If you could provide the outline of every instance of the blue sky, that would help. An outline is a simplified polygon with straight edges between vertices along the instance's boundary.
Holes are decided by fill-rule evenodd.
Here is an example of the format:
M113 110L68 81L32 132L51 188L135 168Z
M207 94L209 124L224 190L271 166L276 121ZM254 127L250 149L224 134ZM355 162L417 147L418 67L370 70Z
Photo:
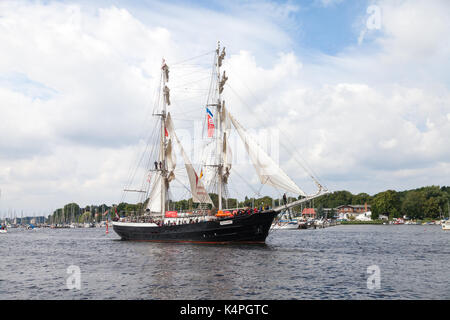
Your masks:
M357 45L357 41L360 27L360 20L367 16L366 9L373 1L367 0L356 1L342 0L277 1L194 1L190 0L186 1L122 0L105 1L101 0L94 3L98 5L113 5L127 8L145 23L151 23L145 20L145 11L152 11L167 10L167 6L194 9L202 9L232 15L240 15L244 18L251 19L263 12L267 19L273 19L278 27L282 28L294 41L282 48L285 51L293 51L302 56L319 52L328 55L335 55L348 47ZM280 18L279 13L268 10L268 6L278 6L287 8L288 13ZM87 4L92 4L92 1L83 1ZM170 28L170 22L165 25ZM65 1L69 4L74 1Z
M292 49L301 54L298 50L305 49L321 52L325 54L335 55L345 48L356 44L358 35L355 24L359 17L365 16L369 1L351 1L347 0L337 1L332 1L327 5L318 0L282 1L277 0L272 2L281 5L291 5L293 9L286 18L285 21L279 21L280 25L291 35L295 42L293 47L284 49ZM173 1L171 2L180 6L201 7L217 11L233 13L236 4L255 3L251 1ZM134 5L136 1L120 1L117 3L129 3Z
M300 2L301 8L298 12L294 14L294 19L297 23L300 30L295 38L301 47L308 48L319 51L325 54L334 55L348 47L356 45L358 34L355 27L355 22L358 18L366 14L367 5L366 1L346 1L325 7L320 5L313 1Z

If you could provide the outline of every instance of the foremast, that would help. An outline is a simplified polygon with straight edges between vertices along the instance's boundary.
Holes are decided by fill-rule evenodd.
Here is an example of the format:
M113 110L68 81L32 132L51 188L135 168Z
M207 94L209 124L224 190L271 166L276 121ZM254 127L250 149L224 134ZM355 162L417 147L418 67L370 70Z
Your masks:
M167 130L166 129L167 105L170 105L170 91L166 84L169 80L169 69L163 58L162 65L162 78L163 100L162 109L159 115L161 118L160 151L160 160L159 167L161 178L161 215L162 219L165 215L166 209L166 194L168 187L167 175L166 156L166 147L167 149L166 134Z
M223 179L224 164L223 147L227 137L225 135L222 125L222 111L224 107L224 102L222 99L222 94L224 87L225 83L228 79L224 70L222 77L220 73L221 69L222 62L225 56L225 47L222 48L222 52L220 52L220 40L218 46L216 50L216 58L217 80L217 84L216 88L218 97L216 107L217 126L216 139L217 156L218 160L217 162L218 184L218 210L222 210L223 206L222 201L222 197L224 189L224 177Z
M160 117L161 122L160 133L160 150L158 160L160 162L155 162L155 170L157 174L153 189L150 193L147 208L151 212L155 212L164 219L167 207L167 197L170 182L175 178L176 157L173 147L175 142L178 146L183 159L188 176L193 202L204 203L213 203L198 176L188 156L180 142L175 132L170 112L167 111L167 107L171 105L170 100L170 91L167 85L169 78L169 68L163 59L162 67L161 82L162 100L162 106L159 113L155 115Z

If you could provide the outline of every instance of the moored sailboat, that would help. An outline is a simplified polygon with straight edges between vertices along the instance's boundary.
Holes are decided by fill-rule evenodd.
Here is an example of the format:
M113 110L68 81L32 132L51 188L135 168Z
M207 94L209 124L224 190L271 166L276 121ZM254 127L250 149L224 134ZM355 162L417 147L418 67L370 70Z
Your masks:
M171 114L168 110L170 103L170 90L167 85L169 81L169 67L164 60L161 69L161 86L160 94L162 101L162 106L155 115L159 118L159 137L158 156L153 169L149 170L153 177L153 184L147 186L145 190L126 190L145 194L145 207L140 217L128 221L123 219L113 222L113 230L124 240L182 242L223 243L264 243L275 217L281 212L285 212L290 208L329 192L321 184L314 180L318 188L316 193L308 195L284 172L256 141L251 138L244 128L225 106L225 101L221 98L228 76L220 70L225 55L225 48L220 49L220 43L215 53L211 91L206 106L208 117L208 137L212 139L210 145L215 154L213 163L203 165L202 170L209 173L210 179L199 177L188 155L185 151L176 133ZM231 171L231 150L228 137L232 128L236 130L255 169L261 183L299 195L299 200L272 208L266 207L258 209L238 208L224 208L223 199L226 194L226 188ZM175 178L176 158L174 148L175 144L181 154L187 174L192 202L198 204L198 208L188 213L170 211L168 207L168 193L171 183ZM205 186L213 181L218 197L217 204L214 204Z

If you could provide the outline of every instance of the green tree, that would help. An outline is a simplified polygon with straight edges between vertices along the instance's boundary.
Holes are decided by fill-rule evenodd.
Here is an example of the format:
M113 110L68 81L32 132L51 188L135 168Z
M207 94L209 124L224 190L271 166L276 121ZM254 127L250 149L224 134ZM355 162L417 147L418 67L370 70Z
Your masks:
M80 217L80 218L79 222L84 223L90 222L92 219L92 217L91 212L87 211L83 213Z
M320 219L321 218L325 216L324 211L323 205L321 204L320 203L317 209L317 215Z
M80 214L80 207L78 204L74 203L69 203L64 206L64 210L65 222L73 222L77 221Z
M439 199L435 197L433 197L426 200L425 201L423 205L423 211L426 217L431 218L435 218L439 217L440 208L439 203Z
M386 190L388 191L381 192L374 196L372 203L372 211L376 215L385 214L390 216L390 218L395 217L400 217L400 207L401 205L398 193L393 190Z
M378 212L374 212L372 209L371 215L371 219L374 220L378 220L379 218L379 214Z
M406 194L401 207L402 212L410 218L412 219L423 218L424 214L424 204L426 200L424 192L418 191L410 191L406 193Z
M371 204L372 198L369 194L365 193L360 193L352 197L352 204L356 205L361 204L361 205L366 203Z
M125 211L127 204L128 203L122 202L120 203L119 203L117 207L117 211L119 214L120 216L120 214L125 212L126 210Z

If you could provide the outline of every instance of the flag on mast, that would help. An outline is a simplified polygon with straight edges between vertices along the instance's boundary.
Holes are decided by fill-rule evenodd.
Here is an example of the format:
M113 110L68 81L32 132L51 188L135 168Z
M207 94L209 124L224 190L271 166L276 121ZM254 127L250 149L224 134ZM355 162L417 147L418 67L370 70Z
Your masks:
M214 123L213 114L207 107L206 109L207 115L208 133L208 137L211 138L214 134L214 130L215 128Z

